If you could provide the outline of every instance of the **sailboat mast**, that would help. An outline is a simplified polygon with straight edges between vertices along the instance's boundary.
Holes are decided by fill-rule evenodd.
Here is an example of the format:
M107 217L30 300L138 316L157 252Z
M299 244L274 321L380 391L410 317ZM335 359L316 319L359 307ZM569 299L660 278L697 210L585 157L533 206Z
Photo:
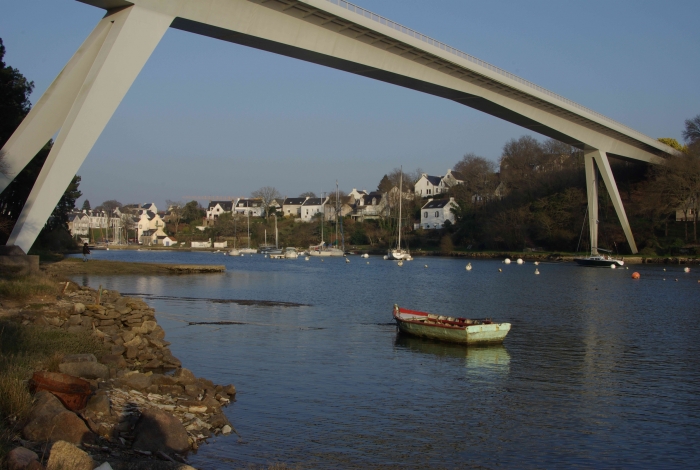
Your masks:
M248 247L250 250L250 212L248 209L247 213L248 231L248 236L247 234L248 242Z
M335 210L336 220L336 235L335 239L336 245L336 249L338 246L338 222L339 214L338 216L339 202L339 195L338 182L336 179L336 206Z
M398 232L398 245L397 247L400 251L401 247L401 229L402 207L402 178L403 174L402 169L402 165L400 168L400 180L399 203L399 209Z
M275 222L275 238L276 242L275 246L277 250L278 247L278 233L277 222L277 218L276 214L274 214Z

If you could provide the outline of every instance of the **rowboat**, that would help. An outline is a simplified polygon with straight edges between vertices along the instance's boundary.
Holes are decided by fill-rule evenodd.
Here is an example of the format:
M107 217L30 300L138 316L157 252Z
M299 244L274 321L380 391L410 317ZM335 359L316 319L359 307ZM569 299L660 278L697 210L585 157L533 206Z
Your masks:
M400 331L410 335L429 338L437 340L467 344L502 343L511 328L511 323L495 323L488 319L472 319L449 317L401 308L394 304L393 317Z

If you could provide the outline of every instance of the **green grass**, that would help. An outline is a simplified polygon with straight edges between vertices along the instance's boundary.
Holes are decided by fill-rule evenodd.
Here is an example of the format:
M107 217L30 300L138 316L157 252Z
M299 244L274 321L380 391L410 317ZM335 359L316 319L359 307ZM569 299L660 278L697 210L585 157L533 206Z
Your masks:
M28 389L27 381L35 370L58 371L58 366L63 356L68 354L89 353L100 355L104 352L104 346L87 331L83 333L69 333L62 330L45 328L31 325L22 325L9 319L0 319L0 463L4 460L5 455L14 447L12 440L19 432L29 412L32 399Z
M18 275L14 272L10 271L4 271L0 273L0 299L4 299L23 300L36 295L56 295L59 291L59 287L55 280L44 274Z

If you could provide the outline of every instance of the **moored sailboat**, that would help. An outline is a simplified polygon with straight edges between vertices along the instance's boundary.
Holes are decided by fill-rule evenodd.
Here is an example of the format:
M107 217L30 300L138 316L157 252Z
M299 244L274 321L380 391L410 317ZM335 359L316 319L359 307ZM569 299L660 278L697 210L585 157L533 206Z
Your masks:
M403 177L402 166L401 168L400 182L399 193L399 206L398 227L398 231L397 242L396 246L389 249L387 253L386 259L391 260L412 260L410 253L408 249L401 249L402 205L403 194L402 189L402 181Z

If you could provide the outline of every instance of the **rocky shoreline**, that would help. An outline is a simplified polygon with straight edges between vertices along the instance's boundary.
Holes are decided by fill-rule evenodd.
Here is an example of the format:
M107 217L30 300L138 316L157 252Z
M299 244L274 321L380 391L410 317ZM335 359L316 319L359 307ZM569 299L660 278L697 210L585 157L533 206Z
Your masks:
M197 378L172 355L164 331L157 323L154 310L141 300L122 296L117 291L95 290L65 281L62 293L55 302L45 304L39 309L8 309L3 315L27 325L31 324L48 328L62 329L70 333L90 333L104 343L105 351L99 358L92 354L79 354L62 357L58 368L62 374L48 375L79 377L89 383L91 394L84 408L71 411L59 394L44 390L31 380L29 386L36 390L31 411L25 423L21 423L20 445L7 454L6 465L11 469L71 468L78 469L162 468L181 469L190 468L186 460L187 453L198 448L206 439L214 435L226 435L236 431L221 410L235 398L236 390L233 385L218 385L204 378Z

